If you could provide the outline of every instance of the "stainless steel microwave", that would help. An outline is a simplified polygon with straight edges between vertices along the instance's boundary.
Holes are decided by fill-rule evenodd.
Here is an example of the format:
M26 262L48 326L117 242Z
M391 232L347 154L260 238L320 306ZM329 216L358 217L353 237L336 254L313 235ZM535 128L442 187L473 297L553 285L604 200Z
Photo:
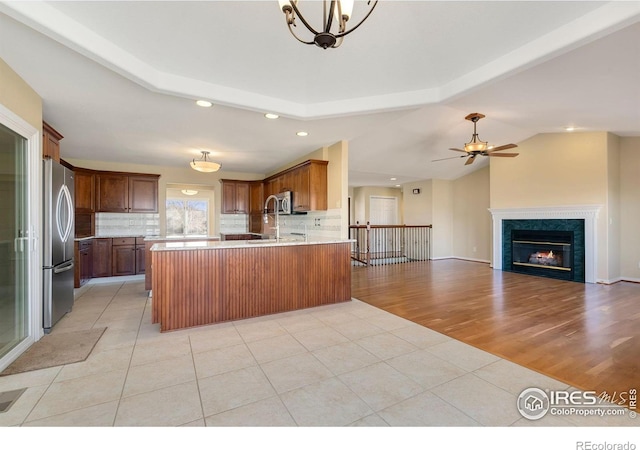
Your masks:
M285 191L274 195L278 198L278 213L282 215L289 215L293 213L293 197L291 191Z

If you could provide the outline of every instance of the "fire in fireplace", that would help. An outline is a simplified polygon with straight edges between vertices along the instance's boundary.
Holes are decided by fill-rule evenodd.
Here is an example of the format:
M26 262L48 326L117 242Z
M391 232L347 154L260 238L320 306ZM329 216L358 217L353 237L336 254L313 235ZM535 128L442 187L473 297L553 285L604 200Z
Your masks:
M568 231L512 230L512 271L563 279L572 279L572 273L573 253L572 249L573 233Z

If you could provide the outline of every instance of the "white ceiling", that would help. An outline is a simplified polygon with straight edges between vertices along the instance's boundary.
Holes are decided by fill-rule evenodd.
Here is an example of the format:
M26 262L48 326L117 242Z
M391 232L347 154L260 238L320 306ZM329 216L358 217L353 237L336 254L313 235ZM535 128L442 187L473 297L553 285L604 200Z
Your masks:
M326 50L301 44L290 35L276 1L235 1L0 2L0 56L43 97L44 118L64 135L62 157L175 166L184 166L202 150L209 150L225 170L264 174L318 148L342 140L349 141L350 185L388 185L432 178L454 179L488 163L488 157L467 167L458 159L436 162L431 160L456 155L446 149L461 146L472 137L472 124L463 119L470 112L480 112L488 116L477 124L480 138L496 145L521 141L537 133L560 132L571 124L583 131L609 131L626 137L640 135L640 2L548 1L380 1L370 18L337 49ZM321 2L305 0L299 6L312 22L321 15ZM216 106L206 109L196 107L193 99L210 99ZM356 2L354 21L366 10L366 2ZM278 112L282 117L274 121L263 118L265 112ZM294 135L299 129L310 132L304 139Z

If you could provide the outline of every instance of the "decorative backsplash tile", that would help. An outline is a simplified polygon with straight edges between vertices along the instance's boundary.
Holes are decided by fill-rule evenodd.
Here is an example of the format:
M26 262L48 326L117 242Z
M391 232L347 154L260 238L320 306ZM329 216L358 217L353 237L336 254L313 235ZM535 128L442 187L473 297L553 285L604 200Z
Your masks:
M247 233L249 225L248 216L247 214L220 214L220 233Z
M303 234L307 234L311 237L317 237L340 238L344 237L341 232L341 216L342 212L339 208L325 211L317 211L309 212L305 215L288 215L280 216L280 231L281 235L293 233ZM269 223L266 228L274 226L274 220L272 214L269 217ZM275 234L275 230L268 230L267 234Z
M159 214L155 213L144 214L142 213L96 213L96 237L102 237L125 236L152 236L160 234L159 219Z

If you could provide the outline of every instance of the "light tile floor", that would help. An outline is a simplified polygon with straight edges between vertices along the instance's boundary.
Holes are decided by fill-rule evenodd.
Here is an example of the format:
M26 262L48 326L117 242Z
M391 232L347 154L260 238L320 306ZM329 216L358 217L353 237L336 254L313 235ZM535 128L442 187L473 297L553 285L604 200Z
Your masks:
M528 421L517 412L516 399L524 388L567 389L565 384L509 362L357 300L346 303L161 334L158 326L150 323L150 302L141 280L87 285L77 299L73 310L54 327L54 333L104 326L108 328L87 360L83 362L0 378L0 392L25 387L29 388L8 412L0 414L0 426L377 426L637 426L637 422L627 417L546 416L539 421Z

